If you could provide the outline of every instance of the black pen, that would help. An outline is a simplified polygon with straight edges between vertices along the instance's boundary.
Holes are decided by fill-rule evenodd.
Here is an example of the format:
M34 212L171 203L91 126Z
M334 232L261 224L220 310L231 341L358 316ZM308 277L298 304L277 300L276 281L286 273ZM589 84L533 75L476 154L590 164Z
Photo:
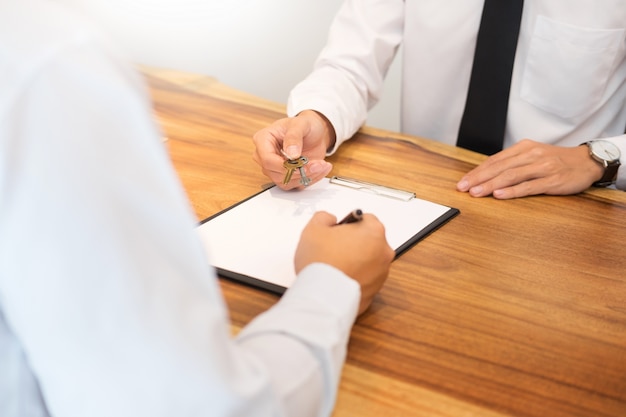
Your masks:
M362 220L363 216L363 213L361 209L356 209L351 212L345 217L340 221L336 224L338 225L357 222Z

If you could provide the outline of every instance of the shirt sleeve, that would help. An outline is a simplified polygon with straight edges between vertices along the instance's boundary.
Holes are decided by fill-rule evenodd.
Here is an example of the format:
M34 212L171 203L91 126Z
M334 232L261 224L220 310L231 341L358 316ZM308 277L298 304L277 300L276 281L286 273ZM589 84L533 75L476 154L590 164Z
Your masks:
M400 44L402 39L404 15L404 1L400 0L387 1L373 0L348 0L343 3L331 26L327 43L317 59L312 73L295 87L289 94L287 112L289 116L294 116L304 110L311 109L324 114L335 128L337 139L336 146L329 153L333 153L344 141L353 136L366 120L368 110L378 102L382 90L384 79Z
M332 407L349 335L359 302L358 284L332 267L318 264L307 267L293 286L274 307L257 318L235 339L231 338L226 307L196 232L196 221L170 162L139 78L105 47L87 38L59 50L25 81L0 129L0 231L0 308L13 335L20 344L51 415L74 417L175 416L328 415Z
M621 135L613 137L604 139L601 140L606 140L610 141L616 145L619 149L621 154L620 161L621 164L618 170L616 181L615 185L617 189L626 190L626 135Z

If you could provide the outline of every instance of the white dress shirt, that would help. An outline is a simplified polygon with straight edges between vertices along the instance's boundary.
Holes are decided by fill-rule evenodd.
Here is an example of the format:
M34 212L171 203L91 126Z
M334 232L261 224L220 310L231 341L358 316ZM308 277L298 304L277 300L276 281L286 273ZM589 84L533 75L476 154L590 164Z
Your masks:
M384 78L399 46L403 45L403 62L401 128L403 132L455 145L467 94L476 39L484 0L345 0L331 27L328 42L318 58L313 72L292 90L288 103L288 114L292 116L306 109L314 109L326 115L337 132L337 146L352 136L366 120L367 112L378 100ZM623 165L626 158L626 138L623 134L626 127L626 2L622 0L575 1L571 0L525 0L512 81L505 138L505 148L524 138L562 146L576 146L591 139L608 138L620 147ZM626 167L619 169L617 186L626 190Z
M243 329L235 339L230 336L228 315L218 284L196 232L197 223L153 122L150 103L140 78L81 17L46 0L18 0L0 2L0 417L36 417L281 416L329 415L332 409L349 336L359 303L359 284L328 265L318 264L308 266L278 303Z

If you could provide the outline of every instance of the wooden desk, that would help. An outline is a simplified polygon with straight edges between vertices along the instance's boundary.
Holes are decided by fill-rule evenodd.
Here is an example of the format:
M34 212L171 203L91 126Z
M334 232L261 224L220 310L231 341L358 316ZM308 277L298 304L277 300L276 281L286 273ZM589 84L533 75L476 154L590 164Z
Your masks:
M417 196L461 209L461 214L394 262L390 277L370 309L354 327L334 416L534 416L539 417L626 416L626 192L598 189L575 196L559 197L539 196L503 202L490 198L476 199L455 190L455 181L482 159L480 155L430 141L386 131L365 128L329 160L335 164L333 174L351 176L417 192ZM260 190L268 182L252 159L252 134L284 114L284 107L229 89L208 77L144 68L155 100L156 113L166 132L170 154L200 220ZM241 327L278 300L273 294L223 280L222 285L235 329Z

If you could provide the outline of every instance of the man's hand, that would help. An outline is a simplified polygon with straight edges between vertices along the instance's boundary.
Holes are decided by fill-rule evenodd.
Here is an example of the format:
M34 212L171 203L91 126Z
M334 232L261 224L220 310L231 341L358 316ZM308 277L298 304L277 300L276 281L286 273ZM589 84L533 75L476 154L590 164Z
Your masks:
M340 270L358 282L361 287L361 300L359 310L359 314L363 313L371 303L374 297L383 285L388 275L391 263L394 258L395 253L386 240L384 227L374 215L365 213L361 221L348 224L336 225L336 217L326 212L317 212L304 229L295 256L295 268L298 273L308 264L319 262L328 264Z
M301 188L300 175L296 169L289 184L283 184L286 171L283 165L285 158L281 150L285 152L292 160L305 155L309 161L304 169L312 184L324 177L331 171L332 165L324 160L328 148L334 144L335 134L333 127L323 115L311 110L302 111L297 117L279 119L271 125L257 132L253 137L253 141L256 147L253 158L261 167L263 173L267 176L279 187L283 189Z
M568 147L561 147L539 143L528 139L524 139L513 146L490 157L477 167L465 175L457 184L457 190L466 192L475 197L482 197L491 195L498 199L508 199L538 194L561 195L576 194L588 188L603 176L603 167L592 159L586 146Z

